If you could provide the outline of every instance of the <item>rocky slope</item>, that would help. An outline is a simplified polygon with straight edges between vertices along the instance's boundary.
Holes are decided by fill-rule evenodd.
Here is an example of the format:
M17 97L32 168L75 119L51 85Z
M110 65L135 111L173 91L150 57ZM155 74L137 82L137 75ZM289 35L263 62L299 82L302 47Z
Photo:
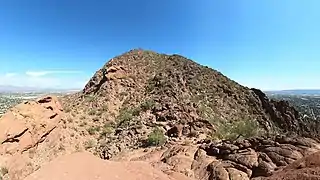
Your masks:
M195 142L200 139L216 136L220 137L222 133L218 132L221 126L233 126L233 122L243 121L246 126L242 128L256 127L238 135L241 136L251 132L248 136L263 133L271 134L284 132L308 135L314 135L318 128L317 124L307 123L300 121L298 112L285 101L280 102L269 100L265 94L257 89L251 89L242 86L226 77L217 71L201 65L179 55L167 55L139 49L135 49L112 59L96 72L87 84L81 93L68 97L65 102L70 108L94 116L89 128L97 130L95 137L99 140L98 151L102 157L108 159L124 150L144 146L149 134L153 132L157 126L168 138L177 137L188 138Z

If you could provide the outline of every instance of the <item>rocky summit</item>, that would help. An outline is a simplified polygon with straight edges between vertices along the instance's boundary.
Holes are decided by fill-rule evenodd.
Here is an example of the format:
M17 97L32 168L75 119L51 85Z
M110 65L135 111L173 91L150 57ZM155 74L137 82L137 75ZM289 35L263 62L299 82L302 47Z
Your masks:
M287 102L271 100L260 90L244 87L215 70L197 63L180 55L168 55L140 49L135 49L113 58L97 71L81 92L60 98L49 96L33 101L25 102L9 110L0 120L0 136L2 144L0 146L0 170L2 178L11 180L30 179L62 179L63 174L68 174L67 179L113 179L154 179L189 180L193 179L210 180L220 180L280 178L289 175L297 178L300 174L289 174L289 169L299 168L301 163L303 169L296 172L309 173L308 168L312 166L312 173L318 172L309 162L312 155L320 150L320 143L318 139L319 123L315 121L302 119L298 111ZM144 172L140 167L144 166Z
M108 132L99 137L99 150L102 157L108 159L126 149L132 149L146 145L149 134L155 131L163 132L167 139L173 138L188 139L194 143L200 139L207 138L227 138L233 136L249 136L261 134L291 133L308 135L315 134L317 128L310 122L306 123L300 120L298 112L285 101L271 101L262 91L242 86L215 70L198 64L193 61L179 55L171 55L159 54L155 52L135 49L109 60L100 70L98 70L86 85L82 92L69 98L66 103L73 108L84 110L88 114L98 113L98 117L92 126L102 130L107 128ZM234 133L229 131L240 131Z

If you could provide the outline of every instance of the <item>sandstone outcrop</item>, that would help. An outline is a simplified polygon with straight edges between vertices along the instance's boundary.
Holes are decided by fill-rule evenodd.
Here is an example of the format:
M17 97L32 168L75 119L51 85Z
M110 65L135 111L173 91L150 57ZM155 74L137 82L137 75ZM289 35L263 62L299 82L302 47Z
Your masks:
M27 101L16 106L11 109L5 114L4 114L0 120L0 165L2 170L1 175L2 178L13 180L19 180L39 168L43 163L47 162L56 157L57 154L53 152L60 144L59 130L63 114L63 109L57 98L53 96L46 96L48 97L41 98L35 101Z
M216 157L218 161L212 163L207 167L211 178L223 180L240 179L250 179L258 177L266 177L272 175L274 171L275 171L289 165L297 160L309 155L320 150L320 144L319 142L309 138L280 136L278 136L271 138L265 138L261 137L242 140L234 142L229 142L211 143L203 145L200 148L204 150L208 156Z
M316 152L307 156L296 161L279 171L274 173L272 176L265 178L256 178L256 180L319 180L320 178L320 152Z

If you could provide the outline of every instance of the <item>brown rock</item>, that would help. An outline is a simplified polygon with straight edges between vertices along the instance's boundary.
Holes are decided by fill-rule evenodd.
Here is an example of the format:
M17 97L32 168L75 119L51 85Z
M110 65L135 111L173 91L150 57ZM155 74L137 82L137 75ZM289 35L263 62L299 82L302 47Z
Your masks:
M304 158L300 159L289 165L285 168L275 173L271 176L267 178L260 178L263 180L320 180L320 151L316 153L312 154Z
M179 124L172 127L172 128L167 131L167 135L170 137L181 137L182 135L183 125Z
M208 167L208 171L210 172L210 175L209 180L229 180L229 176L228 172L220 162L215 162L211 163Z
M250 169L254 168L258 166L258 157L257 153L253 150L252 149L248 149L248 152L236 154L231 154L225 157L226 160L230 160L237 163L241 164L249 168Z
M37 149L45 140L48 140L48 136L57 128L60 122L62 114L62 107L56 97L48 96L47 97L41 98L36 101L31 101L22 103L11 109L0 119L0 160L2 167L5 167L9 170L7 176L12 180L17 180L22 178L34 171L36 167L36 164L42 161L41 157L38 151L34 152L38 156L27 156L31 150ZM31 158L35 158L37 159L32 160L36 163L32 163ZM52 140L58 143L56 139Z
M234 180L248 180L250 179L247 174L237 169L233 168L228 168L227 170L229 174L229 179Z

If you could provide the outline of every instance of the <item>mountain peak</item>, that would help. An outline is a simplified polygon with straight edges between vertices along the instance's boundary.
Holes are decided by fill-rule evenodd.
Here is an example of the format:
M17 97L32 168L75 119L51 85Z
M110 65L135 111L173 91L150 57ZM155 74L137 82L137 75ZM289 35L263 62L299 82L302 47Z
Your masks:
M113 58L109 61L92 77L78 97L73 99L71 103L75 107L88 110L93 109L101 110L112 124L112 128L117 132L117 139L111 143L120 144L126 143L129 147L142 146L145 135L151 132L161 123L161 130L169 137L175 134L184 137L189 137L191 133L197 136L211 136L212 132L218 132L221 124L239 122L244 122L248 127L253 128L249 134L253 134L261 130L270 133L284 131L299 133L303 131L299 124L299 115L297 111L284 102L271 101L261 90L244 87L215 70L199 64L185 57L176 54L170 55L162 54L147 50L135 49ZM129 140L125 138L131 129L141 129ZM105 158L109 158L118 152L106 151ZM102 118L100 123L105 123Z

